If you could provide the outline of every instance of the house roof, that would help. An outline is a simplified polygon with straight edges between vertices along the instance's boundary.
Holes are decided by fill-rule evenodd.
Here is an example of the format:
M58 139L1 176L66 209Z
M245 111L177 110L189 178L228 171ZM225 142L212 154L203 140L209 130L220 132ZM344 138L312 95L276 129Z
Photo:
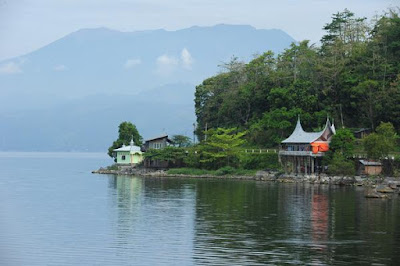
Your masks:
M359 160L360 163L366 166L381 166L382 164L383 163L373 161L361 160Z
M130 151L134 152L138 152L142 151L140 149L140 147L133 145L126 146L124 145L120 148L112 150L116 152L121 151L126 151L126 152Z
M299 117L295 128L292 134L286 139L281 142L284 143L311 143L318 140L320 138L324 138L330 134L324 134L326 133L330 133L335 134L335 130L334 126L331 125L329 120L328 118L325 127L322 131L318 132L305 132L302 127L301 124L300 119ZM323 139L320 141L329 141L327 140L323 140Z
M167 141L171 142L169 141L172 141L168 139L168 135L166 134L156 137L145 140L145 142L156 140L158 139L167 138Z
M368 131L372 131L371 130L370 128L361 128L358 130L353 132L355 133L355 134Z

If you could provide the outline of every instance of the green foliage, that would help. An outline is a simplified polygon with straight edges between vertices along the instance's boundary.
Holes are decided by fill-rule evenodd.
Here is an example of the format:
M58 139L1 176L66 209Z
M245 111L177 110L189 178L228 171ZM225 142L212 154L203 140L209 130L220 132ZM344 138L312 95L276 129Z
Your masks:
M364 138L363 143L364 149L367 153L368 158L377 160L388 156L390 152L391 152L395 149L396 143L398 137L396 133L392 124L390 123L382 123L377 127L376 132L377 133L373 133Z
M107 170L119 170L118 165L114 164L110 166L107 166Z
M235 173L236 171L236 169L230 166L227 166L223 167L219 169L214 173L219 176L227 175L231 175Z
M118 139L115 141L113 143L108 149L108 155L113 158L112 153L113 155L113 150L121 147L124 145L129 145L131 140L133 140L134 144L138 146L141 146L142 142L142 138L139 133L135 125L130 122L122 122L119 126L119 131L118 129L119 134Z
M145 158L148 159L167 161L168 161L170 165L174 166L178 166L182 165L184 159L185 159L186 155L186 151L182 148L169 146L162 149L151 149L145 152L144 155Z
M277 153L242 153L240 157L240 164L241 168L246 169L252 169L261 170L270 169L275 170L280 169L280 165L278 155Z
M324 26L326 32L321 41L321 47L317 47L305 41L292 45L282 53L276 56L269 50L246 64L235 59L224 65L224 72L205 80L196 87L195 105L198 127L195 132L200 140L205 140L204 128L236 128L249 132L244 138L252 145L259 147L276 147L282 139L288 137L293 128L297 115L301 115L303 127L307 130L319 129L328 115L335 119L337 127L366 127L374 129L382 121L392 122L396 130L400 130L400 70L400 19L397 11L391 10L370 24L365 18L360 18L347 9L333 15L331 22Z
M363 139L363 143L364 149L367 153L367 157L371 159L375 159L376 160L381 158L385 152L383 146L382 144L381 146L381 139L379 135L375 133L372 133Z
M333 137L329 146L330 152L335 153L339 153L345 157L346 158L348 158L352 156L354 151L355 145L355 138L351 130L347 129L339 129Z
M203 142L201 148L202 156L200 161L206 165L211 168L216 168L224 166L237 166L239 161L239 156L240 148L246 141L242 139L246 132L239 132L234 128L230 128L226 129L222 128L218 128L216 129L212 129L207 132L207 140Z
M172 141L175 146L180 147L187 147L191 146L192 143L191 140L188 136L180 135L175 135L173 136L172 137Z
M206 175L214 175L215 173L215 171L202 169L194 168L174 168L168 170L167 173L171 175L195 175L199 176Z
M251 170L237 169L227 166L228 167L224 167L217 170L209 170L194 168L179 168L169 169L167 173L170 175L183 175L202 176L210 175L213 176L236 175L243 176L251 176L255 174L256 172L255 170Z
M202 147L201 145L197 145L191 149L189 149L187 154L183 161L186 166L190 168L204 168L204 167L201 161L202 151Z
M340 153L334 153L333 157L328 167L328 174L332 175L353 176L355 173L355 166L353 161L346 158Z
M297 117L301 110L295 108L288 110L285 106L279 109L275 109L269 112L264 113L261 119L254 123L250 128L249 138L251 142L256 144L262 147L268 142L270 147L275 147L286 137L288 132L292 129Z

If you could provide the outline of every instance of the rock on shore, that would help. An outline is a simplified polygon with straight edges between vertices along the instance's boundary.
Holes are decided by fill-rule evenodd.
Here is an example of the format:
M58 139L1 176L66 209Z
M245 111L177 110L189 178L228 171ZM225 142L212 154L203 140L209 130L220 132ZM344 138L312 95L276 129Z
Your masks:
M396 178L386 177L387 178L379 177L344 176L329 176L325 174L315 175L290 175L284 174L274 171L259 171L253 176L222 176L204 175L198 176L177 174L179 175L169 175L166 170L160 170L132 167L134 166L117 165L105 168L101 168L92 172L92 173L105 174L130 175L156 177L171 177L206 178L233 179L267 181L272 181L284 183L299 183L322 184L327 184L345 186L363 186L373 188L366 192L366 197L371 198L388 198L387 193L400 193L400 179Z

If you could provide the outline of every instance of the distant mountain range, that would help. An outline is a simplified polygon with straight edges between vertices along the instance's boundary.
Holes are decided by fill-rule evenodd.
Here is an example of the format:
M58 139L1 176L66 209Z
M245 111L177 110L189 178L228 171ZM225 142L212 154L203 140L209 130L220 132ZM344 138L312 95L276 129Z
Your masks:
M235 56L244 61L249 61L256 54L260 54L268 50L280 52L287 47L295 40L281 30L259 30L250 26L234 25L218 25L211 27L196 27L175 31L156 30L152 31L120 32L104 28L79 30L38 50L23 56L0 62L0 150L49 151L104 151L117 136L117 125L126 120L135 123L143 137L147 138L163 133L192 135L194 119L194 87L204 79L218 73L218 66Z

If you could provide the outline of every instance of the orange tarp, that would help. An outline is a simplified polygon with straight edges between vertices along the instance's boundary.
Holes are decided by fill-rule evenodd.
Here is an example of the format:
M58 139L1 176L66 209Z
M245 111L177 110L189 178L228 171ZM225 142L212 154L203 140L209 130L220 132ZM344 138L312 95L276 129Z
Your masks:
M319 152L325 152L329 150L329 144L325 142L315 142L311 143L312 148L312 152L315 154Z

